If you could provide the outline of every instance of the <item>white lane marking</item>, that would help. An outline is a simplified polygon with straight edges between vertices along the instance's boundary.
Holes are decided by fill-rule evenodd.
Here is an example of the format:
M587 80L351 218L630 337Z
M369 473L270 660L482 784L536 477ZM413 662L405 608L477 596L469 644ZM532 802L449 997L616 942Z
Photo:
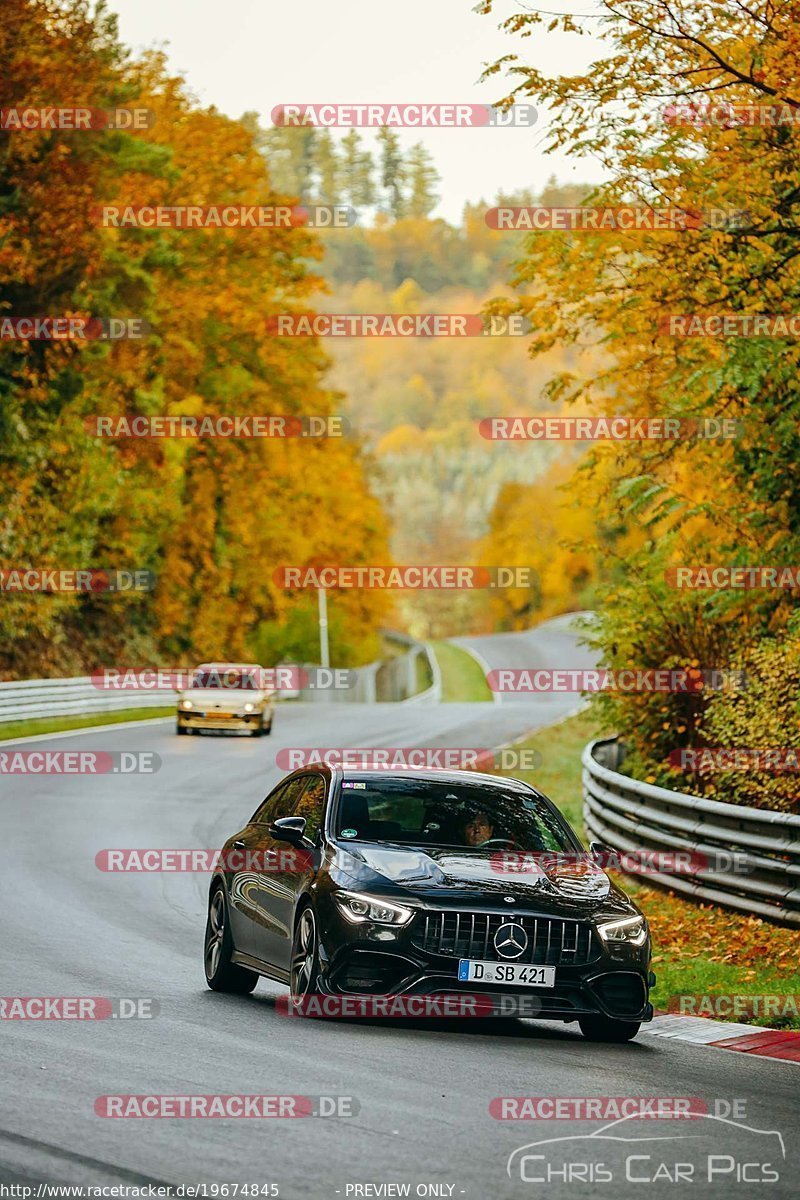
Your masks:
M488 674L493 669L482 654L464 640L458 639L447 639L459 648L473 658L482 671L488 688ZM490 690L493 704L498 704L502 703L502 697L500 692Z

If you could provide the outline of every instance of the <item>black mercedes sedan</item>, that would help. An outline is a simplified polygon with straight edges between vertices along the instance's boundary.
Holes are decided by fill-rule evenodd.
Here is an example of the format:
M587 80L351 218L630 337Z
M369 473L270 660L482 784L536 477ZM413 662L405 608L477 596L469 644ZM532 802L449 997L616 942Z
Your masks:
M577 1023L590 1040L626 1042L652 1017L649 931L643 914L598 864L606 848L593 844L589 854L553 803L525 782L470 771L388 770L322 766L301 769L284 778L260 805L246 826L226 842L212 877L205 940L205 970L208 986L217 991L249 994L261 975L289 985L293 1003L316 997L478 995L499 1012Z

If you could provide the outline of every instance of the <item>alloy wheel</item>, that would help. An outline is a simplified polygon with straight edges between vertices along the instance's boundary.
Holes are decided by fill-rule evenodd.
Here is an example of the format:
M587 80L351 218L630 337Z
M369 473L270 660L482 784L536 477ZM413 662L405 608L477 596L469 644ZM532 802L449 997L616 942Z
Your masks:
M209 929L206 947L205 958L206 973L208 978L213 978L217 971L219 965L225 928L225 917L224 898L221 890L217 890L212 899L209 910Z
M307 995L311 989L316 953L316 934L314 917L311 908L307 907L303 910L296 933L291 966L291 990L293 995L298 997Z

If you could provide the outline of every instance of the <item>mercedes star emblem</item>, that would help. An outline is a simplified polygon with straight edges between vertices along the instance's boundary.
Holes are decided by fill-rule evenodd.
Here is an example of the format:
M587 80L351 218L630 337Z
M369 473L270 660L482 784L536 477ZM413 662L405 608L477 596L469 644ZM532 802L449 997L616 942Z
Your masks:
M500 925L494 936L494 945L497 952L502 958L511 959L520 957L528 946L528 938L524 929L521 925L510 922Z

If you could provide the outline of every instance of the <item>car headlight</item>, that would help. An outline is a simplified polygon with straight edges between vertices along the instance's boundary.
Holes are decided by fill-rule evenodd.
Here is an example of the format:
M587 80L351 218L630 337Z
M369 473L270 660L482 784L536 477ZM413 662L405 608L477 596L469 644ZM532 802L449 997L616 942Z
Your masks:
M244 704L244 712L249 713L255 711L255 705L249 702Z
M622 943L640 946L646 941L648 930L647 923L644 917L639 914L631 917L597 924L597 930L603 942L618 944Z
M182 700L180 705L182 709L193 709L193 702L187 699Z
M351 923L361 923L369 921L387 924L400 925L406 924L413 917L413 910L409 908L355 892L340 892L334 893L334 898L343 914Z

